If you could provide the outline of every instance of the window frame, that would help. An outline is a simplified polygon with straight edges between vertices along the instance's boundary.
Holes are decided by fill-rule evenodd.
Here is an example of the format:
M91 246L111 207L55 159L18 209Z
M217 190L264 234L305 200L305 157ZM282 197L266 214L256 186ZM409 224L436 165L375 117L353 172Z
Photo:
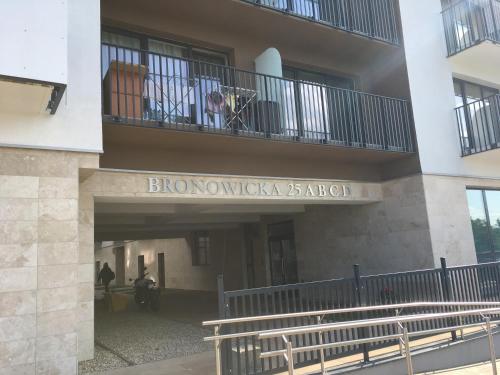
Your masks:
M192 267L205 267L210 265L210 259L211 237L209 231L199 231L193 233L192 248ZM205 238L205 247L203 248L200 247L200 238ZM202 250L204 254L203 262L200 255Z
M496 91L493 95L499 95L500 91L498 88L491 87L462 79L453 77L453 81L454 97L457 98L457 94L455 91L455 84L459 86L461 101L461 105L456 105L454 110L463 109L463 118L465 122L465 128L467 132L468 143L469 142L467 147L462 146L465 149L472 149L476 141L474 137L473 125L470 113L468 109L468 106L480 100L484 100L492 96L492 95L485 96L483 91L488 90L493 92ZM479 89L481 98L469 103L467 99L466 84L478 87ZM461 142L465 142L462 139Z
M199 45L186 43L173 39L169 39L150 34L137 32L111 26L102 25L101 30L101 42L102 40L102 32L112 33L138 39L140 42L140 46L141 52L146 52L149 51L149 47L148 40L150 39L174 45L183 48L187 49L187 54L184 58L193 60L193 51L222 57L225 59L225 65L230 67L231 61L229 52L206 47ZM147 63L144 53L141 53L141 63Z
M462 79L453 77L453 82L458 84L460 88L460 96L462 99L462 105L458 107L457 108L468 105L467 98L465 86L467 84L475 86L479 88L481 93L481 98L477 100L483 100L489 97L484 95L484 90L497 91L495 92L497 93L492 95L496 95L500 93L500 89L476 83ZM456 97L456 92L455 95Z
M315 84L330 87L327 83L321 83L299 80L297 74L299 73L312 74L320 76L325 79L325 82L327 82L328 78L351 80L352 87L346 90L356 91L357 87L357 81L355 77L343 74L333 73L326 73L321 71L317 71L310 69L306 69L302 68L289 64L283 63L282 68L283 72L288 71L293 74L292 80L297 81ZM342 87L337 87L340 89L347 89ZM284 73L283 75L286 80L287 78ZM336 87L335 85L331 87Z
M493 235L488 202L486 192L491 191L499 192L500 194L500 189L492 188L469 187L465 190L470 191L479 191L481 194L487 228L487 240L490 251L486 252L480 254L484 255L487 254L490 256L490 260L487 262L482 262L479 260L478 253L477 249L475 247L476 256L478 263L496 262L496 254L499 253L500 255L500 247L497 251L495 248L495 244ZM470 216L469 212L469 220L472 221ZM468 209L470 209L469 202L468 203ZM474 240L475 243L475 237Z

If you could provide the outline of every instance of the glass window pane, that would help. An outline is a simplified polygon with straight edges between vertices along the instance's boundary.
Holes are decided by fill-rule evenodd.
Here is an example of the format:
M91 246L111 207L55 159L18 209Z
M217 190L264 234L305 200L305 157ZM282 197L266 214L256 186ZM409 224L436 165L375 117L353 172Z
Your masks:
M343 88L348 89L354 89L354 81L352 78L334 75L335 74L326 74L310 71L308 71L297 68L287 66L283 66L283 76L286 78L293 79L335 87Z
M148 39L148 51L159 54L164 55L175 57L187 57L187 48L157 40L153 39Z
M459 107L463 106L464 105L462 89L460 82L454 81L454 86L455 96L456 106Z
M125 35L103 31L102 34L102 42L105 43L101 48L102 58L102 64L103 80L107 73L110 65L114 62L121 64L128 64L135 65L141 63L140 55L139 51L141 46L140 40L141 39Z
M486 218L485 209L481 190L468 190L467 193L471 221L474 237L475 246L479 262L488 261L484 259L491 252L489 235L488 226Z
M486 191L486 197L489 217L491 228L491 233L493 245L495 251L500 251L500 191Z
M469 82L454 80L454 87L456 102L457 106L463 106L463 94L468 104L476 101L482 99L489 97L493 95L498 94L498 90L490 87L486 87ZM462 92L462 84L463 86L464 92Z
M120 34L103 31L102 34L102 42L123 47L136 49L140 49L140 39L138 38Z
M192 58L197 61L200 61L212 64L221 65L227 65L227 56L223 54L215 52L205 51L197 49L192 50Z
M465 93L467 100L468 103L473 102L478 100L482 98L482 96L481 87L471 83L466 82L468 83L464 83Z

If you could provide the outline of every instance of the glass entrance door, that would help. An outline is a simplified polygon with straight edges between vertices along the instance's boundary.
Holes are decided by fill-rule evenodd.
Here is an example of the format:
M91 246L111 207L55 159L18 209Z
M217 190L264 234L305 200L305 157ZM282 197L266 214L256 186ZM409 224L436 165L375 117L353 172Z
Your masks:
M271 274L271 281L272 285L280 285L298 283L297 262L293 226L293 222L288 223L274 224L269 226L269 243Z

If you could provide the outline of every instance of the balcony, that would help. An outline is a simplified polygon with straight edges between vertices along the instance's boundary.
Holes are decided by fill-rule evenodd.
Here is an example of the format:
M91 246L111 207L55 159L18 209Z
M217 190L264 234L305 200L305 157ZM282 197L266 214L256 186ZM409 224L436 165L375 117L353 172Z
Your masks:
M395 5L393 0L238 0L248 3L310 21L323 25L392 44L399 45L400 42L396 19Z
M407 101L316 84L249 72L235 68L106 44L102 44L103 98L103 118L105 122L140 127L151 127L203 133L208 133L300 143L319 144L332 146L404 153L412 153L414 149L410 118L410 107Z
M500 95L495 95L469 103L466 105L456 108L456 115L458 123L461 145L462 156L467 156L499 148L500 146Z
M442 14L444 23L447 48L449 57L454 55L485 42L500 43L500 0L463 0L455 3L443 10Z

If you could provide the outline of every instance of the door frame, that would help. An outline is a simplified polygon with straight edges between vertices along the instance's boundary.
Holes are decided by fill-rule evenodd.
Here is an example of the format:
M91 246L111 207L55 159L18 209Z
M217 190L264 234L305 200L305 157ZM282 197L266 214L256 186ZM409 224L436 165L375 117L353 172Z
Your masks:
M295 234L294 220L288 220L280 222L272 223L268 224L268 232L267 241L269 261L270 279L271 285L277 285L272 281L274 281L273 268L273 263L271 243L272 241L281 240L279 241L288 240L294 243L295 258L296 257ZM290 223L292 231L284 234L276 235L269 235L269 227L275 225L285 225ZM298 276L298 265L295 261L296 273ZM288 280L285 280L285 284L284 285L288 284ZM286 279L286 274L284 278ZM283 252L282 255L283 258Z
M157 264L158 270L158 284L160 288L166 288L166 275L165 258L165 254L164 252L160 252L158 253L157 254L157 260L158 266Z

